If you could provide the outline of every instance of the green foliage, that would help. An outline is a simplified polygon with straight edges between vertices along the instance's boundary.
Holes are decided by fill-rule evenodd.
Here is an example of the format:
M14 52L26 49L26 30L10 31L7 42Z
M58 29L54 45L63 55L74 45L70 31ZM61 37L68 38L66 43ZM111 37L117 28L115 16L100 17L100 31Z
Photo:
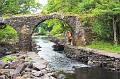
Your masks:
M49 29L51 26L51 30L49 31L51 35L59 36L63 35L65 31L69 30L70 28L67 24L60 20L56 19L50 19L52 20L48 20L43 23L46 23L48 26Z
M41 23L35 28L34 32L36 32L42 35L44 35L48 34L53 35L57 37L61 37L62 38L65 32L66 31L71 29L67 24L62 21L58 19L49 19L51 20L47 20L42 23Z
M42 35L46 35L47 33L47 31L43 28L39 28L39 34Z
M86 46L91 48L98 49L108 51L118 53L120 53L120 45L117 45L117 46L110 43L111 42L101 41L95 41L92 43L93 44Z
M61 25L55 25L53 29L52 29L50 33L53 35L57 34L61 34L63 31L61 27Z
M88 12L95 8L96 6L97 1L95 0L84 0L80 3L79 4L79 8L80 12L84 12L82 13L87 12Z
M34 0L0 0L0 13L3 14L13 14L26 13L30 13L32 9L33 10L40 8L40 4L38 3Z
M0 58L1 61L7 63L11 62L16 60L16 57L12 56L7 56Z
M63 31L62 30L62 26L63 28L61 21L57 19L50 19L52 20L47 20L43 23L46 23L48 25L48 29L51 35L52 34L53 35L62 33ZM50 31L49 29L50 27Z
M7 27L3 29L0 29L0 42L8 42L9 41L10 43L10 39L11 40L15 42L17 40L18 36L18 35L15 29L14 30L11 26L7 25Z
M96 5L96 8L92 10L92 14L97 15L103 15L107 13L107 14L111 14L114 15L120 13L120 4L119 6L120 2L117 2L113 0L108 0L106 1L99 1L99 3L100 4Z
M103 22L99 20L95 20L92 24L92 31L97 34L98 39L106 39L106 40L110 39L112 31L111 30L110 26L107 25Z
M51 13L54 12L71 12L75 10L76 11L78 4L80 0L48 0L48 4L44 7L43 12Z
M80 15L83 22L83 25L87 27L92 27L92 31L97 34L97 38L103 39L104 40L108 40L108 39L112 41L113 41L114 36L115 37L113 33L114 32L113 29L113 19L114 19L116 24L117 30L117 37L119 37L120 31L117 29L120 29L119 25L120 21L120 0L48 0L48 3L44 8L43 12L49 13L56 12L67 12L78 14ZM119 40L120 42L120 38L118 38Z

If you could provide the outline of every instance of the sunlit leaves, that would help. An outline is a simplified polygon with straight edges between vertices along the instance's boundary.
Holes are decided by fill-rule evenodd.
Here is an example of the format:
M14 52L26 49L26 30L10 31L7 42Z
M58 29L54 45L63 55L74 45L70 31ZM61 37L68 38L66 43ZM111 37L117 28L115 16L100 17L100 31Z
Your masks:
M1 2L0 0L0 4L2 2L1 6L0 7L1 13L4 14L14 14L25 13L29 13L31 10L40 8L41 5L38 3L37 4L35 0L4 0L4 5L2 0Z
M117 23L117 27L119 27L118 25L120 24L118 24L120 21L120 17L119 19L120 13L120 0L47 0L49 1L45 9L47 13L58 12L68 12L72 13L79 14L81 18L83 21L83 25L88 27L92 27L93 32L95 32L98 36L99 37L104 39L113 38L113 28L112 30L113 22L112 23L113 19L113 17L116 21L115 22Z
M18 36L16 30L15 32L15 28L14 30L11 26L7 25L7 27L3 29L0 29L0 42L3 41L4 42L12 39L15 40L16 40Z

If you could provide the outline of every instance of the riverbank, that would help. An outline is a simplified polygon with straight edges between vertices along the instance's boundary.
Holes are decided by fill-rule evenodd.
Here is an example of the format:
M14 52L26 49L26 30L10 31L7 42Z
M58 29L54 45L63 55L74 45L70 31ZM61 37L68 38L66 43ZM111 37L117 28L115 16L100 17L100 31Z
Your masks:
M106 51L96 49L85 47L78 47L69 45L65 45L64 51L67 57L71 59L76 60L79 62L81 62L88 65L93 66L104 68L108 70L116 71L120 71L120 54ZM54 42L56 39L59 41L61 41L61 40L57 38L56 37L52 38L54 37L49 38Z
M15 60L8 62L2 62L1 60L0 67L0 79L56 79L55 76L55 72L49 65L47 61L42 58L39 57L37 53L33 52L26 52L28 53L19 52L19 53L8 55L7 54L7 58L8 56L10 57L14 57L15 59Z
M53 42L48 41L51 39L49 38L45 36L46 37L42 36L35 36L34 38L33 36L33 40L38 46L42 47L40 49L41 51L38 52L38 55L42 58L43 58L48 61L48 62L51 66L51 67L55 69L55 71L59 72L58 73L58 76L56 76L60 79L63 77L65 77L65 79L76 79L76 75L75 77L74 73L75 75L74 71L74 67L77 66L82 67L86 67L88 66L80 62L78 62L75 60L71 60L71 59L66 57L63 51L57 52L59 51L54 51L54 48L52 46L56 44ZM39 50L39 48L37 49Z
M86 64L90 65L91 66L95 66L105 68L109 70L118 71L120 71L120 54L112 53L104 51L93 49L82 47L78 47L67 45L65 46L65 50L64 50L67 57L71 58L72 59L77 60Z
M58 78L61 79L62 77L66 78L65 77L69 79L75 79L75 75L74 78L70 78L74 76L72 74L67 72L65 73L60 73L63 71L67 71L71 72L73 65L75 65L80 64L74 61L73 61L67 58L64 54L60 53L57 52L53 50L52 45L53 47L54 43L49 41L51 39L49 39L45 37L41 37L37 36L39 37L35 37L35 39L33 47L33 51L35 50L35 52L20 52L19 51L15 53L10 53L6 55L5 54L5 59L6 61L6 57L7 55L8 62L4 64L0 64L3 65L0 70L1 70L1 73L0 78L13 79L50 79L48 78L54 79ZM13 58L15 58L15 60L11 60ZM80 62L81 66L82 64ZM3 55L2 57L4 57ZM9 58L10 56L10 59ZM15 67L12 67L13 66ZM9 74L6 74L7 73Z
M95 50L87 48L84 48L67 45L65 47L65 55L64 52L60 52L60 53L53 50L52 45L53 47L54 43L49 41L50 39L47 37L42 37L38 36L33 38L34 44L33 49L37 50L39 52L20 52L12 53L6 56L14 57L12 59L8 57L9 63L7 60L7 63L3 64L0 63L1 69L0 78L13 79L63 79L61 78L70 79L76 79L77 76L77 79L78 79L85 75L87 76L87 74L88 70L92 70L89 73L89 75L93 75L93 77L91 78L88 77L88 79L92 79L94 78L94 73L91 72L101 73L105 73L104 72L104 69L100 69L100 72L97 71L96 68L95 68L95 72L90 66L84 65L87 64L93 66L91 67L99 67L106 68L105 72L109 74L109 70L107 69L115 71L119 71L120 65L119 55L112 55L106 52ZM100 74L100 78L103 78L101 77L105 75L101 74ZM111 79L115 79L114 78L107 78L109 77L111 77L108 75L109 76L105 78ZM115 74L111 76L115 76L119 76ZM71 71L74 73L69 73L70 70ZM68 71L68 72L64 73L64 71ZM111 72L110 74L112 74L115 72ZM76 61L77 59L78 61L78 62ZM82 74L84 75L80 75L81 74ZM99 79L99 78L95 78L98 79ZM83 64L84 62L85 64ZM78 76L82 76L80 77ZM70 58L67 58L68 57ZM6 58L5 59L6 61ZM72 70L73 69L75 70ZM84 72L86 73L83 73ZM7 73L9 74L6 74ZM97 74L96 75L97 77Z

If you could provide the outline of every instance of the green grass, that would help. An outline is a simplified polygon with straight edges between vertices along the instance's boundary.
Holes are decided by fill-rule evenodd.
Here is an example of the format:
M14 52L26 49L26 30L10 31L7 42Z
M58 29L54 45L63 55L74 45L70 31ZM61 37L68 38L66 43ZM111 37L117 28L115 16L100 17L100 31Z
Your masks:
M17 60L16 59L16 57L12 56L6 56L1 58L0 59L1 61L7 63L13 61Z
M97 49L104 50L110 52L116 53L120 53L120 45L117 45L117 46L108 42L102 41L95 41L93 42L92 43L92 44L87 46L87 47Z

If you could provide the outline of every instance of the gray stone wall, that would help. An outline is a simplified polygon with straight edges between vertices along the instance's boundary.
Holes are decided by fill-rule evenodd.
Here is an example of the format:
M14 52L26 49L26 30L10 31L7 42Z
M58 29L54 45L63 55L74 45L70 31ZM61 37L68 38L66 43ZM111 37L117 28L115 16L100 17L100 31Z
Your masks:
M36 26L37 25L40 23L46 21L44 20L55 19L59 19L63 21L69 25L72 29L73 39L73 45L76 46L89 44L87 43L92 41L89 40L88 42L87 35L91 33L87 33L87 32L84 27L83 27L81 22L79 16L64 14L60 14L52 13L54 14L42 15L31 15L27 16L29 15L23 16L13 16L9 18L4 19L3 23L4 21L4 23L12 26L18 33L19 35L20 33L19 38L19 44L20 42L19 46L21 46L20 48L21 50L25 50L25 47L29 52L30 48L29 50L28 48L32 47L28 45L31 45L31 39L32 41L31 36L32 34L31 33ZM29 29L29 32L27 32L31 34L27 34L27 35L23 33L20 32L22 32L21 29L25 31L24 28L21 27L25 26L28 30ZM28 27L29 25L29 28Z
M82 48L79 47L78 49L78 47L66 45L64 50L67 57L68 57L72 59L77 60L84 63L89 65L92 66L96 66L106 68L111 70L120 71L120 55L118 54L113 54L108 52L96 50L97 49L84 48L80 47Z
M27 50L29 51L30 49L27 49L31 47L28 45L31 45L31 40L32 40L30 35L32 35L31 33L32 32L33 30L33 28L35 28L37 24L49 19L56 19L54 18L62 20L68 24L70 25L70 26L73 30L73 36L74 34L73 38L74 38L73 40L76 40L77 39L79 41L80 44L85 44L84 43L85 41L84 39L86 38L80 39L79 40L76 38L78 38L79 33L78 35L77 32L78 34L80 30L82 30L81 32L83 32L84 29L82 28L81 23L78 17L76 16L67 15L59 14L51 14L47 15L37 15L21 16L13 16L9 18L5 19L4 18L4 23L7 24L11 25L20 35L19 36L19 44L20 42L19 46L21 46L20 48L21 50L25 50L25 47L27 52ZM26 34L25 32L23 34L21 30L24 30L25 31L28 33L30 33L30 34ZM28 28L31 32L29 32L26 30L23 29L26 29L27 27L27 30ZM81 35L81 37L85 37L84 36L84 33L82 33L83 35ZM76 45L76 42L74 41L74 45ZM21 28L24 26L26 27L26 28ZM81 43L81 40L83 42ZM26 26L29 26L29 28L28 27Z

